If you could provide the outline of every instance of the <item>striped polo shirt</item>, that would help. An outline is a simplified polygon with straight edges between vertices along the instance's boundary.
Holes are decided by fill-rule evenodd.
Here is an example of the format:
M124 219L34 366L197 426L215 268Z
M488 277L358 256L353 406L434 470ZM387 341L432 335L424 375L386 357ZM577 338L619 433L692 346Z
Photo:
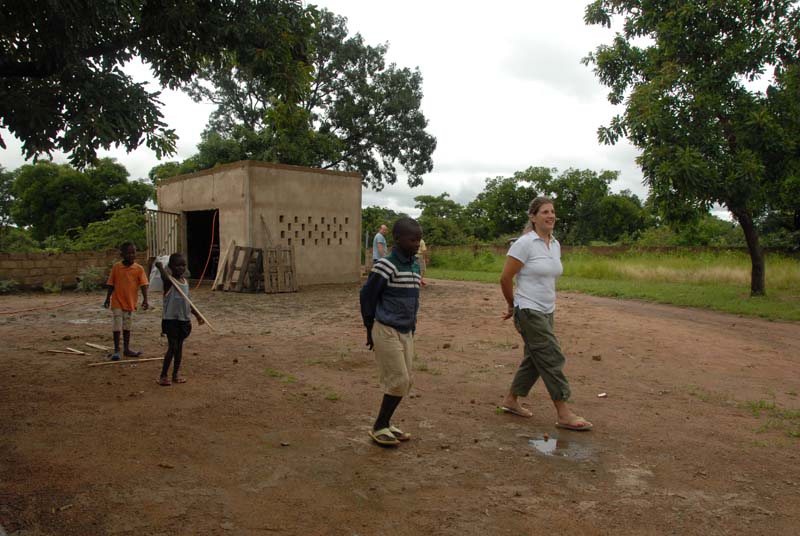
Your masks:
M389 255L376 261L368 278L360 293L361 311L365 326L371 328L375 320L394 328L403 334L416 329L416 315L419 308L420 267L415 257L407 257L395 247Z

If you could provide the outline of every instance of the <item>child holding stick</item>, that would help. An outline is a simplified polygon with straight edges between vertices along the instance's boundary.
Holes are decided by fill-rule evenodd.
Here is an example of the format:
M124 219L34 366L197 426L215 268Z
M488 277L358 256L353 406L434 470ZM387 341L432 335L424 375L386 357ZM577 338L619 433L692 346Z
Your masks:
M204 324L204 319L192 306L188 299L189 283L184 277L186 269L186 261L183 255L179 253L173 253L169 258L167 270L160 261L155 264L163 281L164 293L162 323L162 335L167 335L168 347L165 355L161 373L157 383L162 386L168 386L174 383L185 383L186 379L179 375L182 356L183 341L190 335L192 329L190 313L194 314L199 324ZM168 376L169 368L173 364L171 382Z

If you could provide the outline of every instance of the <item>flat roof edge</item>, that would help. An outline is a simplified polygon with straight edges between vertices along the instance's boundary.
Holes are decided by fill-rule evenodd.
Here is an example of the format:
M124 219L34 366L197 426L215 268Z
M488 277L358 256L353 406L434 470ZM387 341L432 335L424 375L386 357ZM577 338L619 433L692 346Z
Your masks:
M360 174L355 172L348 172L284 164L253 160L243 160L235 162L219 165L211 168L190 173L170 177L159 181L158 185L163 185L199 177L206 176L211 174L239 168L246 168L250 167L274 169L282 169L287 171L320 173L333 176L358 178L361 182L362 178Z

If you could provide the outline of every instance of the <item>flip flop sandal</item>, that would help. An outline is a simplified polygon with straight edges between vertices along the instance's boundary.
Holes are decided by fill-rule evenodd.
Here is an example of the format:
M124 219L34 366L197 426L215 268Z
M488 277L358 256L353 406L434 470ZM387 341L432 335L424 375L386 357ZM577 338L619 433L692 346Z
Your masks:
M556 422L555 425L558 428L574 431L588 431L592 429L593 425L581 417L578 417L576 423L566 423ZM584 424L578 424L578 422L582 423Z
M398 440L402 442L409 441L411 438L411 434L404 432L400 429L392 425L388 428L392 434Z
M166 378L160 378L156 380L156 383L161 386L170 386L171 384L170 380Z
M172 381L173 383L182 384L187 382L186 378L182 377L177 377L179 378L173 378Z
M134 358L139 357L144 354L140 351L129 351L124 353L125 357L130 357Z
M529 418L532 417L532 412L523 408L520 410L512 407L506 406L501 406L501 411L512 414L517 416Z
M369 430L369 435L376 444L383 446L395 446L399 445L400 441L396 438L389 428L385 428L378 430Z
M113 361L119 361L120 359L120 353L118 352L114 352L116 353L112 353L110 359Z

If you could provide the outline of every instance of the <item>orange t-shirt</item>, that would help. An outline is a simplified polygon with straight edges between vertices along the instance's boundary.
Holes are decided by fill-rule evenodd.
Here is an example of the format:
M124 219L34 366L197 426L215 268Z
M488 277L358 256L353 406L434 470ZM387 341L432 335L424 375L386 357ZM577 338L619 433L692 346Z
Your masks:
M149 283L142 266L135 262L130 266L125 266L123 262L119 261L113 265L107 284L114 287L111 298L111 309L121 309L127 311L133 311L137 309L139 288Z

